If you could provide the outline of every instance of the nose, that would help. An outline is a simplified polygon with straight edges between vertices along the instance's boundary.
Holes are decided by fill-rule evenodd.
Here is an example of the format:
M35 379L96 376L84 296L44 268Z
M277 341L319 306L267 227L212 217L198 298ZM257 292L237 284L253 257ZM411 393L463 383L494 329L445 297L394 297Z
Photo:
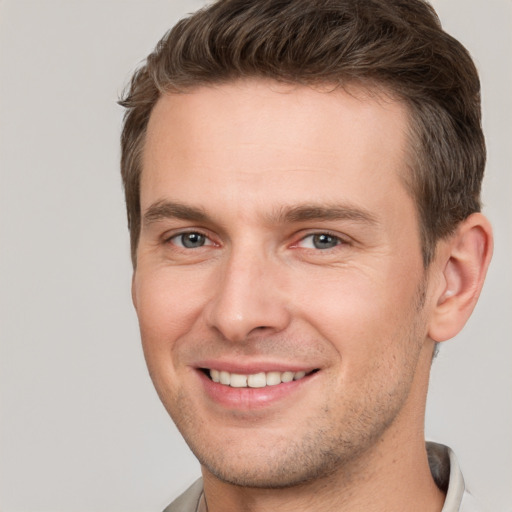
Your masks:
M204 310L206 321L211 329L218 331L225 339L235 342L241 342L257 335L271 334L283 331L291 321L285 294L282 268L277 261L271 261L263 255L249 251L243 252L238 250L238 253L233 252L225 263L216 280L217 286L212 298Z

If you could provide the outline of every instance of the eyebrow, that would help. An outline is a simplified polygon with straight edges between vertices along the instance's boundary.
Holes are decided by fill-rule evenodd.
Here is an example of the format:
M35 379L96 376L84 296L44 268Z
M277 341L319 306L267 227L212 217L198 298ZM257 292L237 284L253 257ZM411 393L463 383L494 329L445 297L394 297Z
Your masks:
M376 216L367 210L358 206L348 205L308 204L294 206L284 206L277 208L264 218L271 224L283 224L310 221L322 221L349 220L373 225L378 223ZM145 212L143 216L143 225L149 225L167 219L178 219L196 222L211 222L210 216L201 208L170 201L162 200L151 205Z
M271 221L277 223L287 223L300 222L314 220L322 221L341 220L347 220L371 224L378 224L377 218L374 214L363 208L352 205L306 204L293 207L282 207L275 211L270 217Z
M143 224L147 226L162 220L175 218L176 219L186 220L198 222L206 222L209 218L203 209L186 205L179 203L162 200L151 205L145 212L143 216Z

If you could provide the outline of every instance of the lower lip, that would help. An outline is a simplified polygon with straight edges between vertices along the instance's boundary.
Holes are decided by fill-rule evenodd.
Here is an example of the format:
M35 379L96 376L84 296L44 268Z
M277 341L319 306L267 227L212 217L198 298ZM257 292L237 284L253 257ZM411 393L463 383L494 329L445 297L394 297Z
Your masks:
M201 371L197 371L207 395L212 401L227 408L241 410L252 410L264 408L272 405L286 398L289 398L303 388L305 384L314 378L315 373L298 380L271 386L267 386L260 388L237 388L214 382Z

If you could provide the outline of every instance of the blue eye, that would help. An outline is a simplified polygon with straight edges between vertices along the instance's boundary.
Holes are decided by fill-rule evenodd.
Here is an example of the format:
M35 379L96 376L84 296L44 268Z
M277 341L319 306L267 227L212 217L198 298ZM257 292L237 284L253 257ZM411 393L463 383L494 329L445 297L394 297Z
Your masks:
M187 232L175 236L170 239L177 246L189 249L199 248L208 245L212 245L208 238L204 235L200 233L196 232Z
M324 250L333 248L340 244L341 242L340 238L330 234L326 233L317 233L319 234L314 234L304 237L300 242L300 246L304 248Z

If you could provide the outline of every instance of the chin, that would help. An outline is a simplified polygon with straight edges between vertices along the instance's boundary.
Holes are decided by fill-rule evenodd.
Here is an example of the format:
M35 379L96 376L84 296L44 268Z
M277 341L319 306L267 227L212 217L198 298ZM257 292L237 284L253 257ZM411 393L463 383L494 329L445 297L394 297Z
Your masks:
M325 432L295 433L279 434L274 431L267 431L251 433L250 428L233 436L225 435L221 441L213 436L208 440L209 435L189 436L189 446L201 464L203 471L217 479L229 484L248 488L271 489L282 489L306 485L310 482L327 479L336 473L347 471L360 449L356 446L349 446L345 440L334 439L332 433ZM336 450L335 445L344 446L343 450Z
M219 480L232 485L248 488L271 489L284 489L302 485L328 477L339 470L339 462L329 459L322 461L309 461L307 465L303 461L294 459L290 460L270 456L266 461L262 460L257 463L253 460L249 463L228 463L225 459L212 461L206 460L200 460L202 468Z

